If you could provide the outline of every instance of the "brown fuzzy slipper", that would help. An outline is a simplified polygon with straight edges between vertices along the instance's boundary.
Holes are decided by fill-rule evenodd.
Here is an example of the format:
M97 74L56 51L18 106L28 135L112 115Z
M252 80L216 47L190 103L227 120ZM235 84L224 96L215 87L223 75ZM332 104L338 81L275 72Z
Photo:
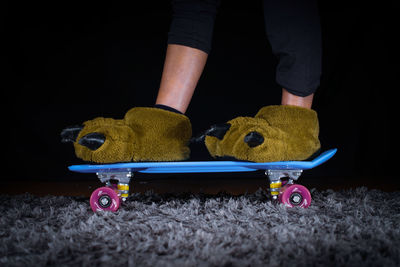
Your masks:
M211 127L205 134L205 144L210 154L214 157L231 157L241 160L260 162L267 162L291 160L304 160L310 157L320 149L320 143L318 138L319 130L319 125L316 111L295 106L282 105L280 106L268 106L263 108L257 113L255 117L238 117L224 124Z
M86 161L101 163L130 162L128 161L179 161L189 158L190 152L188 143L192 133L190 120L184 115L169 111L157 108L136 107L128 111L123 119L98 118L84 122L82 126L68 127L61 132L62 142L73 142L76 156Z

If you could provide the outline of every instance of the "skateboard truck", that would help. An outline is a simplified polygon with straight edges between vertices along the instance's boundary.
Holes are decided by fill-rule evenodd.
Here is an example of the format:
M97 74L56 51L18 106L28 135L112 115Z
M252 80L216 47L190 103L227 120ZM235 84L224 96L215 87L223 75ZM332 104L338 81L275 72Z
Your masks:
M272 197L273 200L278 200L279 195L282 187L282 183L281 178L289 178L289 180L283 185L288 185L292 184L299 178L302 173L303 170L299 169L291 170L279 170L269 169L265 171L265 173L269 179L270 183L270 193Z
M97 172L96 174L101 182L106 184L106 186L112 188L116 189L117 192L122 201L125 201L129 195L129 185L130 181L133 176L133 172L103 172L101 173ZM116 186L115 188L115 184L111 183L111 180L115 180L118 182Z

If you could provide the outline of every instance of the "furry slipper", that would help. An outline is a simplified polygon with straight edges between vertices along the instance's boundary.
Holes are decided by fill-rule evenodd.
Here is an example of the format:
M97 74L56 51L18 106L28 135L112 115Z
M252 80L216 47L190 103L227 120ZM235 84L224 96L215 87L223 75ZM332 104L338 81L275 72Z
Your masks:
M282 105L280 106L266 106L259 110L255 117L239 117L222 124L212 126L200 139L203 138L206 146L210 154L214 157L231 157L240 160L259 162L266 162L292 160L304 160L310 157L320 149L320 143L318 138L319 130L319 125L316 111L295 106Z
M107 163L137 161L179 161L189 158L190 152L188 143L192 133L190 120L184 115L157 108L136 107L128 111L123 119L113 119L100 117L84 122L82 126L78 126L68 127L61 132L62 142L73 142L76 156L86 161L101 163Z

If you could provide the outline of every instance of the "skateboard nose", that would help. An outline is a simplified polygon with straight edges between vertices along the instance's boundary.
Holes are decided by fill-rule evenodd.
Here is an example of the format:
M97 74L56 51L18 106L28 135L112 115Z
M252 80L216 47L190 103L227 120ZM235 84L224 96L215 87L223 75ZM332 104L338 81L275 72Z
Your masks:
M65 143L70 142L75 142L80 132L83 128L83 126L81 125L73 125L75 126L70 126L66 128L61 131L61 142Z

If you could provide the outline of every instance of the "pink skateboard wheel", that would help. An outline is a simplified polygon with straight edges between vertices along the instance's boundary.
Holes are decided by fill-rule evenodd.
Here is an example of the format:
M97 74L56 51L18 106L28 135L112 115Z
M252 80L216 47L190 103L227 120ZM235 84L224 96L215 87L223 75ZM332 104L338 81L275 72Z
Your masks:
M101 187L97 189L91 194L90 201L90 205L92 209L94 212L101 211L107 211L116 212L118 209L120 205L120 199L118 195L112 188L106 187Z
M292 184L294 185L288 185L283 187L279 196L279 198L280 202L284 204L288 207L297 207L306 208L310 206L311 202L311 195L309 191L306 187L296 184Z

